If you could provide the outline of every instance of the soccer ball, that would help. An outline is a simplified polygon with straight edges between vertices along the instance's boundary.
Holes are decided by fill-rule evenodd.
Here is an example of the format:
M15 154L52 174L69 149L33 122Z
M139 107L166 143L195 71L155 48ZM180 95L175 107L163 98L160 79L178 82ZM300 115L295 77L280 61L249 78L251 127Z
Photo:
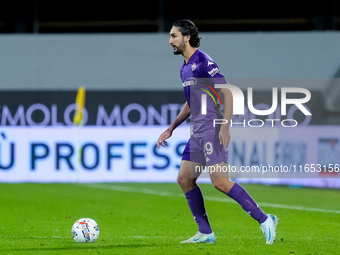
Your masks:
M72 227L72 235L74 240L79 243L90 242L94 242L98 239L100 231L98 225L93 219L87 218L82 218L78 220L77 220Z

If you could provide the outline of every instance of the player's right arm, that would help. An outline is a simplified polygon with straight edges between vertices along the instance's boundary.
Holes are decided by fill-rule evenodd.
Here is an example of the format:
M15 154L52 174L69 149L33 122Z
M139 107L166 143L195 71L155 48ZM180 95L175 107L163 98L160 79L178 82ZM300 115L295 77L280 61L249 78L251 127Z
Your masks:
M171 137L173 131L181 124L190 116L190 109L188 103L186 102L178 115L173 122L169 127L169 128L162 133L157 141L157 144L158 150L162 144L163 147L165 147L167 142L165 141L170 137Z

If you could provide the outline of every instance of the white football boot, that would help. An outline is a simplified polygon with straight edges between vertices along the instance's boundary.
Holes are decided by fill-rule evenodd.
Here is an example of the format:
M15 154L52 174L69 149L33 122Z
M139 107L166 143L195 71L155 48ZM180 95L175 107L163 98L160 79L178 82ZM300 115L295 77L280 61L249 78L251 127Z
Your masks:
M261 224L260 223L260 227L262 231L265 236L266 240L266 244L273 244L274 240L275 241L277 233L276 234L276 229L278 222L279 219L274 215L270 214L267 214L268 216L267 220Z
M213 232L209 234L205 234L200 232L197 232L195 235L187 240L180 242L183 243L215 243L216 241L216 240L215 236Z

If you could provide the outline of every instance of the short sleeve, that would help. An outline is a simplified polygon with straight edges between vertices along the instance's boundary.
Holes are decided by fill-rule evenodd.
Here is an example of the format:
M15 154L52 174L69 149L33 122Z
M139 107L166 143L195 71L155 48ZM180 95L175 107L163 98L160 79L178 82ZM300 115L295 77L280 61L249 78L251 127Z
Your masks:
M219 84L223 84L227 83L226 79L225 78L221 73L218 66L217 65L212 59L205 59L205 61L202 61L201 64L201 70L202 75L208 84L209 83L210 85Z

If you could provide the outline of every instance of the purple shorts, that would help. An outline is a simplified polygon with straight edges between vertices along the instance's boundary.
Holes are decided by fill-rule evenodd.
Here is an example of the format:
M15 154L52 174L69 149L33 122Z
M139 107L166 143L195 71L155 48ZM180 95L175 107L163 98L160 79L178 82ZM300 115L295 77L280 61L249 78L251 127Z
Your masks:
M185 160L199 163L203 165L209 166L215 164L223 162L228 163L228 151L223 149L223 145L220 145L219 139L217 135L209 135L211 136L199 137L195 137L191 136L183 152L182 156L182 160Z

